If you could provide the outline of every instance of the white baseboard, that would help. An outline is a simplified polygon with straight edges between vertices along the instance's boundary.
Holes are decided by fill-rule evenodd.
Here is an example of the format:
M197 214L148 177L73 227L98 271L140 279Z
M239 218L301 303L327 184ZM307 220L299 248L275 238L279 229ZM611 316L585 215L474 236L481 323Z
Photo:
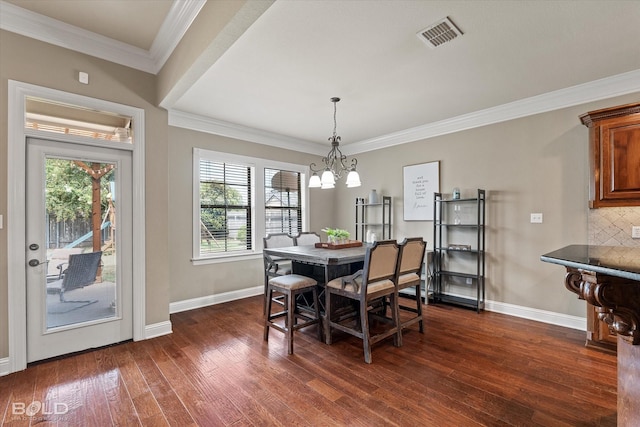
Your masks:
M172 334L172 325L170 321L163 321L165 322L160 322L153 324L145 326L145 339L149 339L157 337L164 335Z
M232 301L263 294L264 292L264 286L260 285L255 287L249 288L217 294L170 303L170 312L171 314L190 310Z
M4 376L9 374L10 373L9 368L9 358L0 358L0 376Z
M521 306L500 302L487 300L485 303L485 310L555 325L579 330L586 331L586 318ZM259 286L250 288L186 300L174 302L170 304L170 313L176 313L240 299L263 294L264 290L263 286Z
M586 327L587 323L586 318L527 307L500 302L486 300L485 305L485 310L500 313L522 318L579 330L586 331Z

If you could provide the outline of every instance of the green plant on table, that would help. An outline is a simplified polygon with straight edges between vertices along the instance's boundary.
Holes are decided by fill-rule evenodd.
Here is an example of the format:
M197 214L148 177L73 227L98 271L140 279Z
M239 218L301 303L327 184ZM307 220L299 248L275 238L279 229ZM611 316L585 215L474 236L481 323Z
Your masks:
M326 233L330 243L335 243L345 241L349 239L350 233L346 230L340 229L325 228L321 230Z

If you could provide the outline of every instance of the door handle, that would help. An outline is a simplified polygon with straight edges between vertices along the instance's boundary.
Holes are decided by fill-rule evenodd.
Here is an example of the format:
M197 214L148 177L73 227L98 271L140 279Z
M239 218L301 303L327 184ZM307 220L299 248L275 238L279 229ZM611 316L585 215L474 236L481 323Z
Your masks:
M28 265L32 267L36 267L42 264L48 264L49 261L48 260L44 261L40 261L36 259L32 259L28 261Z

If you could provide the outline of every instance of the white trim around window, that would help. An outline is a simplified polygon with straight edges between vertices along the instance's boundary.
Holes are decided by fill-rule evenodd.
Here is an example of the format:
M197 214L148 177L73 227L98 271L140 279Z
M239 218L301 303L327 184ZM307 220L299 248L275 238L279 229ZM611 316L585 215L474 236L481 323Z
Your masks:
M277 169L301 173L301 183L305 184L308 173L308 166L275 161L264 159L213 151L194 147L193 151L192 178L192 263L196 265L225 262L230 262L262 257L263 242L262 237L266 236L265 225L265 193L264 172L265 168ZM252 220L251 249L240 253L200 256L200 163L202 159L206 160L244 165L252 168L251 195L251 210ZM307 231L309 223L308 195L306 187L301 184L302 212L302 229Z

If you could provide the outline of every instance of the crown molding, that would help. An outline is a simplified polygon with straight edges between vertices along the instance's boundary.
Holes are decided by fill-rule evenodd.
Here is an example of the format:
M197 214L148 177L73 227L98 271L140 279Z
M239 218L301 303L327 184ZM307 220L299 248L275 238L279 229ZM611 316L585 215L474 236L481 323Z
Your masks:
M157 74L162 68L205 4L207 0L191 0L189 1L174 1L171 8L156 37L149 51L151 56L154 60L155 69L154 74Z
M326 155L327 148L315 143L290 137L275 133L198 115L177 110L170 109L168 116L168 124L171 126L237 139L294 151L323 156Z
M138 48L130 45L62 22L27 10L0 0L0 29L12 32L58 46L149 73L157 74L181 39L207 0L197 0L195 1L174 1L174 2L154 41L150 51Z
M632 71L513 102L440 121L369 139L341 146L342 153L349 156L466 130L560 109L595 101L640 92L640 70ZM206 117L169 109L169 121L170 125L277 147L319 155L325 155L326 147L311 142L288 137Z
M150 73L154 72L154 63L148 51L97 34L27 10L5 2L1 2L2 14L0 18L0 28L12 32L61 47L76 51L122 65Z
M439 136L551 111L600 100L640 92L640 69L628 72L559 90L459 116L435 122L393 133L345 145L342 150L345 155L352 155Z

